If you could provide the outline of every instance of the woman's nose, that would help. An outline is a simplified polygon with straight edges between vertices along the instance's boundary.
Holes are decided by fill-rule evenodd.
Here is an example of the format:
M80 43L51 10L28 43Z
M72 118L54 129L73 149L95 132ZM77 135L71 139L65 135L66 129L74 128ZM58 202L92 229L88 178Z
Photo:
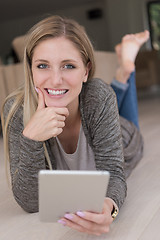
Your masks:
M59 69L55 69L51 71L51 73L50 77L52 81L53 84L56 85L60 85L62 82L62 75L60 70Z

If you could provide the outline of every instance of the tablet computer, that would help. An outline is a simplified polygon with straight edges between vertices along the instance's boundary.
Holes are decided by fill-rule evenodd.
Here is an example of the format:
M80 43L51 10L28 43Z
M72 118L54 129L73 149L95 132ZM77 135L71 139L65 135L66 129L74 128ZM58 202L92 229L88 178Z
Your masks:
M78 211L83 211L100 212L102 211L104 199L106 195L109 179L109 172L105 171L83 171L61 170L41 170L39 173L39 212L40 220L44 222L54 222L63 217L67 213L74 213Z

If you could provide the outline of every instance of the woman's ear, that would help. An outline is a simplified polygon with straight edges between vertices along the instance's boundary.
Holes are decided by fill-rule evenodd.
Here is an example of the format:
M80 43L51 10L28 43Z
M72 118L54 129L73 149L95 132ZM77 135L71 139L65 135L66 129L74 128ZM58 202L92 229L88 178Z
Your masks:
M91 68L91 62L88 62L86 67L86 71L84 77L84 81L82 82L86 82L88 80L88 76Z

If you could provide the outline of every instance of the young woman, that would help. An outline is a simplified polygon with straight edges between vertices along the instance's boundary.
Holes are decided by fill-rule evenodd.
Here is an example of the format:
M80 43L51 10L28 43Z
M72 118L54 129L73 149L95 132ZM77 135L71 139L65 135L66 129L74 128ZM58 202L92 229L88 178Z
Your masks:
M134 124L123 118L121 125L128 126L128 131L132 133L126 137L123 133L123 138L124 150L122 144L122 138L116 97L111 87L103 82L102 80L93 78L95 67L93 48L85 32L83 27L73 20L62 18L58 16L52 16L43 20L34 26L28 33L26 47L24 53L25 79L25 86L7 98L4 108L2 117L3 123L3 131L6 156L9 159L13 193L16 200L23 209L28 212L34 212L38 211L38 174L39 170L43 169L98 170L106 170L110 172L110 181L107 194L104 203L103 212L98 214L85 211L72 214L67 214L58 221L62 224L68 226L77 230L97 235L109 231L109 227L112 222L116 212L123 204L126 194L126 187L123 152L128 157L126 150L132 138L136 134L137 138L141 139L140 134L137 128ZM133 158L139 159L141 155L136 153ZM139 151L141 153L141 145L138 145Z

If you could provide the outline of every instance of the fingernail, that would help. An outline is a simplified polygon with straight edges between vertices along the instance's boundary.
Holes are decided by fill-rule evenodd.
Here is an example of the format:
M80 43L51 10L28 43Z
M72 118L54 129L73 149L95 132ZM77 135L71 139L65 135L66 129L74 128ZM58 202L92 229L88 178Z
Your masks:
M58 220L58 224L59 223L65 226L66 224L67 223L63 220Z
M64 217L70 220L74 219L72 218L74 217L70 214L65 214Z
M38 93L38 89L39 88L35 87L36 92Z
M78 210L76 214L81 217L84 217L85 215L83 212L79 211Z

